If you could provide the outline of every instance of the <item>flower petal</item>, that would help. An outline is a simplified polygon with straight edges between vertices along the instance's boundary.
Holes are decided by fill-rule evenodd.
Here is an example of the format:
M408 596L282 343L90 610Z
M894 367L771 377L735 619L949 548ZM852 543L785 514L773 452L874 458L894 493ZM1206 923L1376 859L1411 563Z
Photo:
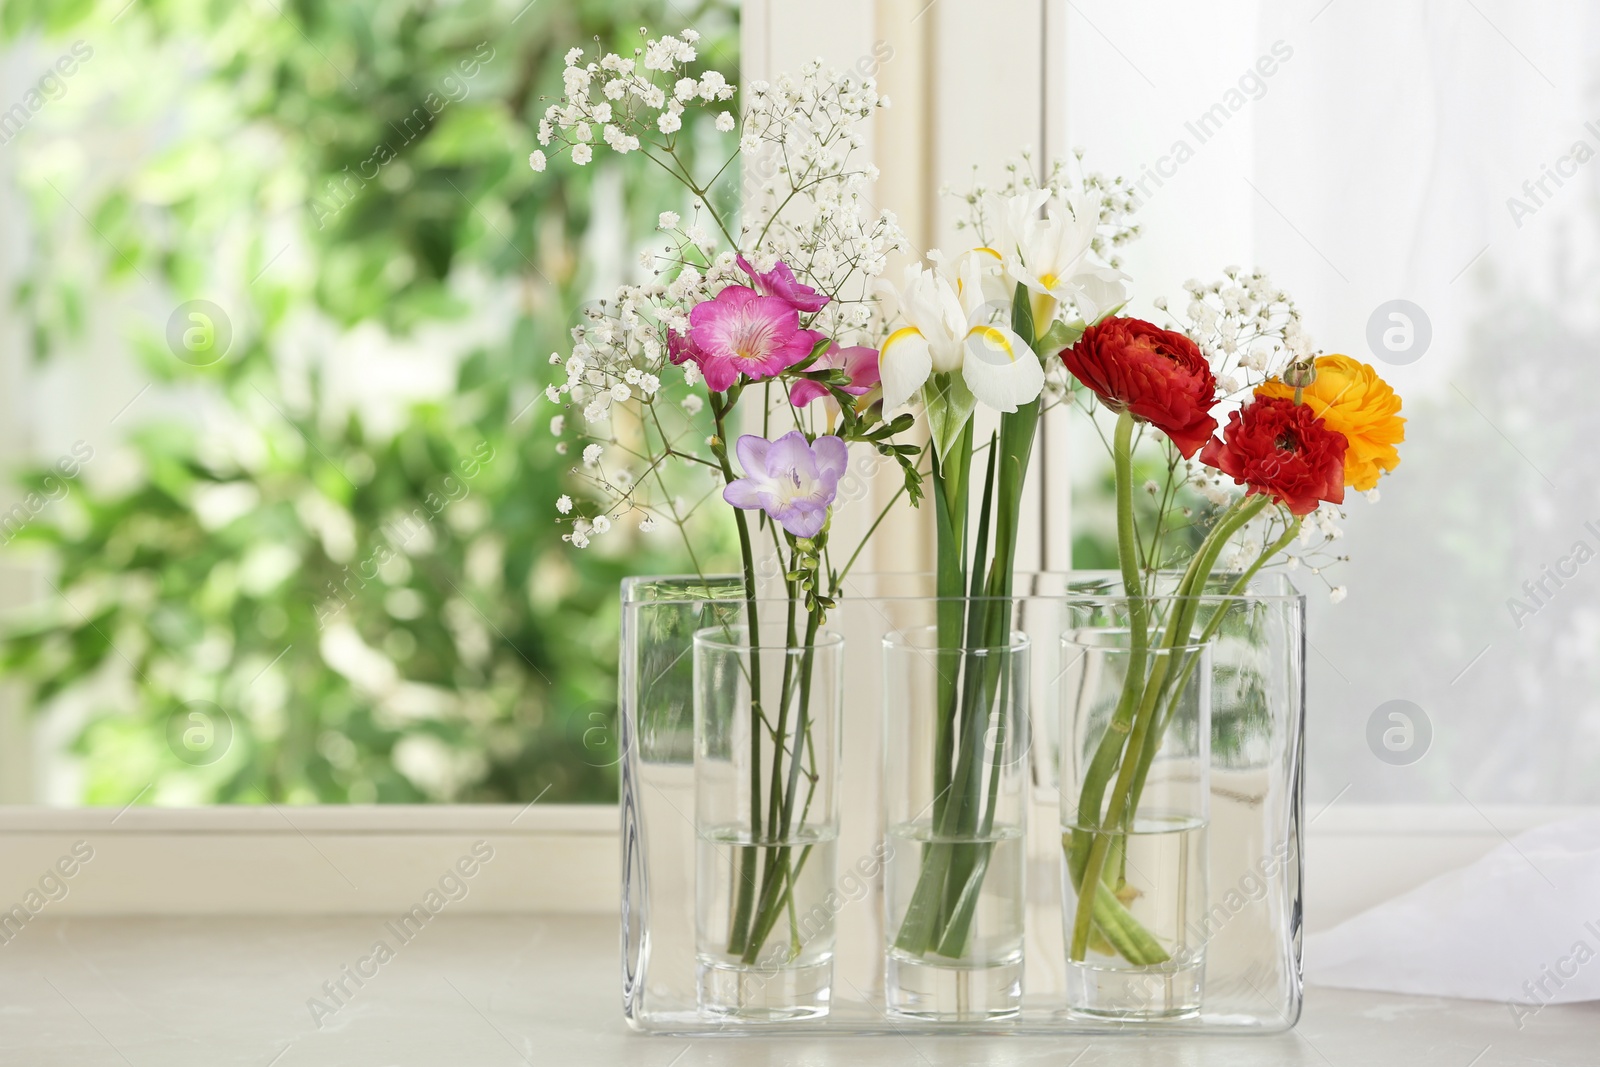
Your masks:
M805 407L814 400L825 397L829 395L827 388L816 382L806 379L800 379L791 385L789 391L790 403L795 407Z
M769 514L789 533L797 537L812 537L819 533L829 517L827 507L804 506L801 502L796 502Z
M886 339L879 354L878 365L884 392L884 411L890 411L905 405L926 381L932 369L932 360L927 340L917 328L906 327L895 331Z
M1042 365L1030 347L1013 331L995 324L972 327L966 338L963 378L974 396L987 406L1003 412L1015 412L1020 405L1036 399L1043 388L1045 377Z
M1124 273L1110 268L1086 270L1072 278L1073 300L1083 320L1087 323L1092 323L1124 305L1129 300L1129 291L1125 283L1129 276Z
M741 466L747 477L756 476L766 477L768 470L768 455L773 443L757 435L746 434L737 439L735 450Z
M878 360L878 353L875 349L864 346L853 346L837 350L834 365L845 370L852 383L843 390L857 396L863 395L879 383L880 375Z
M804 433L794 430L771 442L763 469L771 477L774 473L792 470L807 478L815 478L817 471L817 459Z
M767 273L758 273L742 254L735 257L739 268L750 277L763 295L781 299L800 312L815 312L830 302L830 298L799 282L787 264L779 259Z
M725 487L722 494L725 501L734 507L746 510L765 509L772 498L771 494L764 490L755 478L744 478L733 481Z
M835 480L843 474L848 466L848 450L844 441L836 435L819 436L812 446L819 476L825 480L832 476Z
M698 364L709 391L719 393L727 391L739 380L739 373L730 360L723 358L704 357Z

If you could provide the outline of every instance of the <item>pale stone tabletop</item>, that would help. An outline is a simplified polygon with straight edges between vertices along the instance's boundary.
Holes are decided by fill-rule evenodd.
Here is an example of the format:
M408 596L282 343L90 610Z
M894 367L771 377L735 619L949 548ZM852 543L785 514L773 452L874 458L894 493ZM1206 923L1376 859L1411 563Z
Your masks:
M1023 1065L1149 1067L1494 1067L1549 1065L1600 1067L1600 1004L1546 1008L1519 1026L1506 1005L1311 988L1301 1026L1287 1035L1232 1038L973 1038L673 1039L632 1034L620 1017L616 923L602 917L444 915L381 960L371 958L374 942L398 943L382 917L39 920L0 948L0 1063L7 1067L228 1067L409 1066L694 1067L698 1065Z

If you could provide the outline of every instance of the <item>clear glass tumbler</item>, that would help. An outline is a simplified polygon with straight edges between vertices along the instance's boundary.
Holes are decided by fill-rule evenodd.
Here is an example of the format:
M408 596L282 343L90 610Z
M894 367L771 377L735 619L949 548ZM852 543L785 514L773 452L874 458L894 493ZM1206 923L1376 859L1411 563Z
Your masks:
M987 648L941 647L937 626L890 633L885 639L885 871L886 1009L893 1014L934 1021L969 1022L1011 1018L1021 1010L1025 899L1024 789L1029 745L1029 645L1027 636L1014 632L1008 645Z
M694 639L695 826L696 830L696 948L699 1008L703 1014L757 1021L814 1018L827 1014L831 998L837 895L835 873L839 820L837 789L840 758L840 710L843 698L842 637L824 631L812 645L750 644L743 627L729 626L699 630Z

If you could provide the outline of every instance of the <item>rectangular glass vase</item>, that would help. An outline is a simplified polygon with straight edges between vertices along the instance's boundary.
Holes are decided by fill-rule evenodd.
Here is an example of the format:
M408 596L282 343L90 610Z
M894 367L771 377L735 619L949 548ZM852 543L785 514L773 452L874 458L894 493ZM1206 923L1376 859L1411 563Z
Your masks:
M1092 1019L1069 1011L1070 970L1063 931L1060 818L1062 635L1099 613L1114 621L1120 608L1118 577L1108 571L1018 575L1011 626L1030 640L1030 746L1026 756L1024 968L1021 1009L1007 1019L954 1021L886 1016L884 883L893 859L886 854L883 659L884 635L934 623L938 610L931 575L861 575L827 623L844 637L838 832L832 883L818 894L836 942L830 1011L812 1019L744 1019L708 1014L700 1003L695 929L697 845L694 716L694 634L708 627L742 623L742 588L734 578L634 578L623 583L619 691L622 846L622 996L625 1019L638 1031L668 1035L888 1034L892 1033L1045 1034L1141 1031L1172 1033L1275 1033L1293 1027L1301 1010L1301 851L1304 711L1305 601L1281 575L1258 579L1242 597L1205 596L1201 611L1225 613L1212 650L1206 912L1191 928L1206 946L1198 1010L1173 1019Z

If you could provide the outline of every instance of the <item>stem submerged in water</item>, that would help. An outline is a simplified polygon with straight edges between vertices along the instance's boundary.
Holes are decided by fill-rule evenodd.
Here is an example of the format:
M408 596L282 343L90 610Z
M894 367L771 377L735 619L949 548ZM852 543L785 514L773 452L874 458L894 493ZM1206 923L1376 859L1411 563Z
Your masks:
M1101 755L1110 747L1116 754L1104 764L1119 768L1102 821L1098 815L1105 781L1086 778L1078 812L1079 827L1063 845L1069 849L1069 868L1077 885L1078 901L1071 933L1069 959L1085 960L1092 933L1098 930L1131 964L1163 963L1169 956L1130 915L1126 924L1117 924L1107 902L1114 902L1102 880L1111 848L1122 847L1133 820L1144 781L1158 750L1168 720L1159 711L1178 699L1193 664L1175 672L1172 662L1180 649L1186 648L1205 587L1225 544L1269 503L1267 496L1244 497L1230 505L1202 543L1180 582L1161 643L1161 653L1147 666L1149 634L1136 625L1132 630L1129 668L1116 714L1091 765L1091 773L1101 765ZM1131 466L1120 462L1125 439L1120 420L1117 439L1119 504L1126 491L1131 498ZM1136 707L1126 737L1118 736L1117 723L1129 707ZM1130 603L1130 616L1138 614L1145 603L1142 596Z
M932 817L918 881L894 941L896 949L920 957L932 952L950 959L962 959L968 952L972 920L988 868L1011 700L1011 598L1023 489L1041 409L1039 399L1002 416L1000 432L990 443L974 549L969 557L966 523L973 431L970 420L947 457L934 456L934 498L938 508L937 613L938 665L936 712L939 716L934 756ZM1031 346L1035 332L1026 290L1019 285L1012 303L1014 331ZM993 729L994 751L985 742Z
M744 511L735 509L734 513L740 549L745 590L746 635L752 649L748 667L751 692L750 815L752 841L760 841L764 832L761 806L761 741L765 719L761 704L760 637L752 540ZM760 849L752 844L741 849L736 875L735 904L730 922L729 953L740 954L746 951L750 926L750 912L755 893ZM710 403L716 430L713 450L726 482L735 480L727 452L726 417L734 398L711 392Z

